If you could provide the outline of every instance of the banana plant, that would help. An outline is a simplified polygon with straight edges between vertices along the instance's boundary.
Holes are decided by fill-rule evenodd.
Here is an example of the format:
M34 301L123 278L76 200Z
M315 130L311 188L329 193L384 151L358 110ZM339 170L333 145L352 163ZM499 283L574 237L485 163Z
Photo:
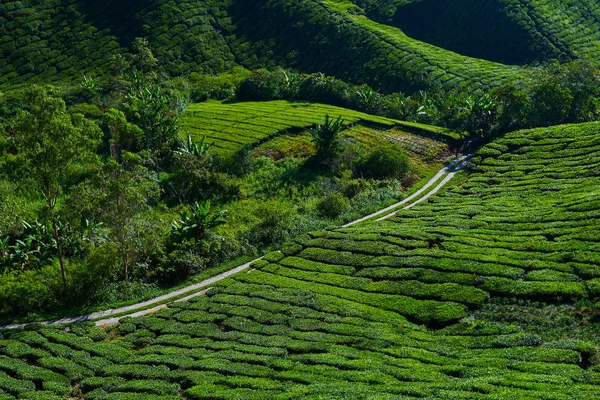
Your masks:
M207 155L209 151L212 144L206 143L206 136L203 136L199 142L195 142L191 137L192 136L188 134L186 141L180 143L179 149L174 152L177 154L182 155L186 154L191 155L198 158L202 158Z
M173 221L171 233L172 236L182 240L205 236L210 229L227 223L226 218L228 211L226 210L219 211L211 215L211 204L208 199L203 206L197 202L191 208L191 212L185 211L181 212L179 219Z
M370 106L375 103L376 98L376 94L372 88L366 84L364 84L356 92L366 106Z

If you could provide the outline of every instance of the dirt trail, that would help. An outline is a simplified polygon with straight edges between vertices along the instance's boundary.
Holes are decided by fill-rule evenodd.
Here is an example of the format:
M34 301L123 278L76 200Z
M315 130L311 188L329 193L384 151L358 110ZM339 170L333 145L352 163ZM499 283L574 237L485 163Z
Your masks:
M417 198L434 184L442 177L446 175L446 178L437 187L433 189L436 192L440 190L454 175L457 172L464 167L465 163L470 158L470 154L459 158L450 163L442 169L421 188L412 195L397 203L359 219L342 226L344 227L348 227L386 213L399 207ZM396 214L395 212L377 220L378 221L392 216ZM409 208L424 200L416 200L418 201L405 208ZM457 164L462 162L457 169L453 169ZM425 199L431 196L432 193L426 195ZM448 180L447 174L453 174Z

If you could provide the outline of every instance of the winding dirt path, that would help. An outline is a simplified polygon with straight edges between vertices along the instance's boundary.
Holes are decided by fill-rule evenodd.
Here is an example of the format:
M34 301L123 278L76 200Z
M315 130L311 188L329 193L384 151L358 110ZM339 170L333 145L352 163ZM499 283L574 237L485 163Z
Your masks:
M408 205L401 209L401 210L405 210L409 209L422 202L426 200L430 197L438 192L444 186L461 170L469 163L471 155L455 161L459 162L462 161L456 168L452 169L452 171L447 173L443 180L433 189L422 197L419 198L414 202ZM375 221L380 221L391 218L397 214L399 210L397 210L378 219ZM450 165L447 167L446 168L450 167Z
M171 302L184 301L196 296L205 294L207 290L196 292L200 289L227 278L246 269L253 263L262 259L261 257L205 280L168 293L152 299L142 302L119 308L96 312L81 316L69 317L39 322L19 323L0 325L0 330L5 329L16 329L35 324L49 325L58 324L64 324L94 320L97 320L96 325L116 324L119 320L128 316L137 316L149 314L158 310L166 307L166 302L173 298L192 292L189 296ZM149 309L147 307L158 303L165 303ZM144 309L134 313L128 313L140 309ZM127 313L127 315L118 315ZM113 318L106 318L113 316Z
M206 294L211 288L201 289L220 281L249 268L251 264L264 258L260 257L237 267L195 284L190 285L149 300L123 307L96 312L81 316L67 317L46 321L0 325L0 330L21 328L35 324L49 325L73 323L87 321L94 321L97 326L115 325L123 318L142 316L156 312L167 307L167 304L175 302L186 301L194 297ZM463 169L470 161L471 155L466 155L455 160L442 169L415 193L401 201L377 212L343 225L343 227L348 227L373 218L382 215L377 221L381 221L395 216L399 210L389 212L416 199L418 199L401 209L405 210L410 208L426 200L436 193L452 179L456 173ZM434 188L423 196L419 197L442 178L441 182ZM177 299L173 299L188 294L190 295ZM155 307L149 307L155 304Z
M459 171L465 166L472 155L467 155L454 160L442 169L421 188L413 194L409 196L401 201L367 216L351 222L342 227L348 227L386 213L412 201L414 199L419 197L442 177L446 176L442 182L435 188L421 199L402 209L409 208L420 202L425 200L438 191ZM376 220L378 221L389 218L397 213L397 211ZM462 163L458 167L454 168L458 163Z

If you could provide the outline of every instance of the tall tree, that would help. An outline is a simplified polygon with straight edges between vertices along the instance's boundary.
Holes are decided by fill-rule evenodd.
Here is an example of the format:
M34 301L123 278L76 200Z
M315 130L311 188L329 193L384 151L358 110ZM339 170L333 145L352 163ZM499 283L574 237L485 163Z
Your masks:
M142 253L152 247L146 238L152 237L151 232L156 231L156 227L141 227L145 221L141 214L150 209L150 203L156 199L160 193L158 182L152 178L153 174L140 164L141 160L134 153L122 152L122 164L112 159L108 159L101 171L74 187L68 206L71 213L79 217L102 223L104 227L108 229L107 244L114 248L119 256L123 278L127 281L131 278L132 268L139 259Z
M45 201L45 214L51 223L59 261L64 288L67 289L67 275L61 238L58 227L59 209L58 201L69 177L86 156L90 156L99 143L101 136L101 130L91 121L87 120L81 115L70 115L67 111L64 101L60 98L54 97L43 87L33 86L25 92L29 107L15 119L14 136L18 151L28 163L22 176L26 183L34 186L40 191Z

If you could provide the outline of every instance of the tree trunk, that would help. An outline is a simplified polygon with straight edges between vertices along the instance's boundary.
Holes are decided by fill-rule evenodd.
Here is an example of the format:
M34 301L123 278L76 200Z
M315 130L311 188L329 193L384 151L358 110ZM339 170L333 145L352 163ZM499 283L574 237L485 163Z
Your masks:
M61 239L58 230L55 218L53 216L52 221L53 232L56 241L57 249L57 253L59 260L64 289L66 293L68 286L65 264L62 248Z
M124 277L126 282L128 282L129 278L128 269L128 262L127 251L125 247L123 246L121 247L122 255L122 261L124 269Z

